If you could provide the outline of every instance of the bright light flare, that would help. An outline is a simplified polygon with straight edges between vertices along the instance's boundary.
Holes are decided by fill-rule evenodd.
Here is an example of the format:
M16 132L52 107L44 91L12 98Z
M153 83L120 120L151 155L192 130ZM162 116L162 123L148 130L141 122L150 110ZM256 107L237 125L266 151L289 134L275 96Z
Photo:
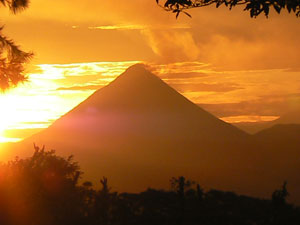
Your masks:
M88 97L97 89L106 85L133 64L142 63L139 61L127 61L123 62L99 62L64 64L47 64L37 65L30 74L30 81L16 88L0 94L0 142L5 142L18 141L25 137L19 134L34 132L39 129L48 127L51 123L66 113ZM149 63L149 68L166 82L173 86L185 96L192 101L199 104L231 104L243 102L255 103L287 101L288 98L287 108L299 108L299 82L293 82L299 79L299 74L284 70L230 71L218 71L211 65L199 62L185 62L183 63L159 64ZM278 118L277 113L268 117L257 114L257 116L248 116L247 111L238 116L221 118L229 123L270 121Z
M16 88L10 90L5 93L0 94L0 142L14 142L22 140L23 137L7 137L5 131L22 130L40 128L46 128L54 121L77 105L94 92L95 90L88 88L90 86L102 85L108 83L127 68L132 65L140 62L136 61L129 61L127 62L106 62L63 64L47 64L37 65L35 69L29 74L30 78L29 82L23 84ZM85 81L89 76L93 78L88 82ZM63 87L64 90L58 89Z

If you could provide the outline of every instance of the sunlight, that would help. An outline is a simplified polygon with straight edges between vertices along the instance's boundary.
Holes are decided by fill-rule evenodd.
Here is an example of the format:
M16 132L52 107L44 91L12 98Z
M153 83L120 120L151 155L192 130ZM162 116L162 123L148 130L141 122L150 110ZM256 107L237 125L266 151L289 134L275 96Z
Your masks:
M12 108L12 105L11 96L5 95L4 96L0 96L0 105L5 106L6 107L1 107L0 114L0 142L6 142L6 138L4 136L4 131L12 124L12 120L19 119L20 117L15 118L16 115L14 115L15 111L10 109Z
M14 142L22 140L24 137L15 137L7 136L5 131L9 130L14 131L20 131L28 129L45 128L49 126L54 121L80 103L96 90L89 87L95 87L107 84L128 67L140 61L126 61L124 62L100 62L84 63L62 64L45 64L37 65L29 74L30 78L29 82L23 84L0 95L0 106L6 106L1 108L0 113L0 142Z
M242 115L238 116L234 116L226 117L219 118L222 120L228 123L242 123L240 122L249 123L264 122L268 122L273 121L279 118L279 116L268 116L250 115Z
M16 142L18 142L22 140L21 138L8 138L1 136L0 135L0 143ZM1 132L0 134L1 135Z
M141 61L126 61L122 62L97 62L62 64L46 64L36 65L29 74L30 76L30 81L8 91L8 92L0 94L0 142L11 142L22 140L27 135L19 135L31 129L35 129L46 128L63 115L83 101L95 91L109 83L122 73L130 66L137 63L141 63ZM289 72L285 70L229 71L216 71L211 65L199 62L187 62L181 63L160 64L149 63L150 69L159 76L166 82L194 103L220 106L223 104L233 105L242 102L247 102L260 105L263 98L260 96L266 96L266 101L279 101L278 97L272 95L275 93L279 96L287 96L289 100L287 107L291 107L295 108L299 107L299 99L296 95L292 95L298 88L298 82L288 83L287 81L295 79L298 74ZM259 112L254 117L246 111L239 115L219 118L229 123L246 122L258 122L271 121L277 119L279 114L267 116L261 116ZM288 78L285 86L282 86L282 79L279 79L280 75L284 75ZM266 80L261 80L262 76ZM272 79L272 85L269 83Z

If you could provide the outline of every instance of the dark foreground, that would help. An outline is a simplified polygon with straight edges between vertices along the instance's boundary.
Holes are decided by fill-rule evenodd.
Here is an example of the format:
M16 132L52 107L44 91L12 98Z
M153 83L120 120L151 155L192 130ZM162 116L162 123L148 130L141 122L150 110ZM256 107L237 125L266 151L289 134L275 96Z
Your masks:
M288 195L285 183L279 190L274 191L270 199L261 199L238 195L232 192L226 192L215 190L204 192L200 185L181 177L170 179L170 191L150 189L137 194L112 192L105 176L100 181L101 187L96 189L90 182L81 182L80 177L82 173L77 163L72 161L72 157L64 158L55 155L55 151L45 151L36 147L34 155L27 159L16 159L0 166L0 225L7 225L109 225L128 225L166 225L192 225L196 224L211 225L251 225L281 225L300 224L300 209L285 202ZM149 177L149 186L151 186L151 177Z

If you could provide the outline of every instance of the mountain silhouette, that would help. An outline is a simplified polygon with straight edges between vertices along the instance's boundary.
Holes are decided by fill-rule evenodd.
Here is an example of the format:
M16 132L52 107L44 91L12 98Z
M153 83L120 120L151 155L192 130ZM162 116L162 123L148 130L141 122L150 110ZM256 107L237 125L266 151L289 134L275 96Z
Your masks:
M276 125L285 124L300 124L300 111L299 109L297 110L293 110L286 113L280 116L279 118L272 121L258 122L246 122L234 123L233 125L246 132L250 134L255 134L259 132L272 127Z
M272 141L275 139L283 141L295 141L300 140L300 124L277 124L271 127L272 128L265 129L255 134L255 137L264 140L268 140Z
M182 175L199 182L207 187L211 187L259 196L265 196L285 180L286 174L272 174L273 168L277 164L264 159L273 154L266 142L257 136L252 136L229 124L220 120L190 101L153 74L143 64L138 64L129 68L107 86L100 89L79 105L56 121L50 127L14 146L14 150L10 152L11 156L29 156L32 152L32 144L45 145L47 149L55 149L59 155L74 155L86 173L83 177L89 180L96 181L103 176L109 177L113 188L120 191L140 191L148 187L163 188L169 187L168 179L173 176ZM278 161L282 151L278 150Z
M121 75L107 86L97 91L85 101L68 113L55 123L47 130L58 129L64 130L72 128L72 134L76 131L91 133L91 139L95 134L98 138L99 134L108 135L112 133L115 139L116 134L120 134L128 136L132 133L139 136L144 133L153 137L174 138L179 138L184 136L190 139L194 139L206 141L218 141L216 140L230 141L246 137L247 134L231 125L218 119L188 100L173 89L156 76L145 69L145 66L140 63L129 68Z
M281 116L276 120L272 121L274 125L275 124L300 124L300 110L298 109L299 110L295 110L288 112L285 114Z

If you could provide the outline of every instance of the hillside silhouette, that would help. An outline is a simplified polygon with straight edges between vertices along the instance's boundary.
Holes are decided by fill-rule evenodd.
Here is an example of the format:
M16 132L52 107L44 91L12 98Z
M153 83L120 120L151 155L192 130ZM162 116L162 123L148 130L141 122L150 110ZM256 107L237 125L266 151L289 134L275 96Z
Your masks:
M279 118L277 120L273 121L273 124L300 124L300 110L294 110L292 111L291 111L283 115Z
M16 145L8 154L12 157L16 155L23 156L29 156L32 152L32 143L45 146L49 149L55 149L61 155L75 155L85 172L85 178L94 181L103 175L110 177L112 181L111 185L120 191L141 191L148 187L150 180L153 187L164 188L168 186L168 179L175 174L181 174L206 185L226 190L234 190L240 193L258 196L268 196L270 191L287 179L290 184L290 189L294 199L300 199L296 194L299 184L296 174L300 169L299 144L296 140L286 143L279 142L275 136L271 145L264 136L256 135L252 136L227 123L220 120L190 101L170 87L155 75L148 71L144 65L138 64L129 68L122 74L107 86L97 91L86 100L55 122L48 128Z
M272 121L258 122L244 122L236 123L233 125L244 131L250 134L255 134L264 130L272 127L276 125L285 124L300 124L300 110L292 110L282 115L277 119Z
M268 129L265 129L255 134L255 136L256 138L268 141L272 141L275 139L277 139L277 141L294 142L295 142L299 141L300 129L300 124L277 124Z
M101 185L97 187L90 182L81 179L82 171L79 164L71 156L65 157L58 156L54 151L50 151L34 146L35 150L31 157L25 158L19 158L2 164L0 168L1 179L0 184L0 225L26 225L30 224L39 225L51 225L55 224L62 225L125 225L134 224L145 225L162 224L193 225L197 224L210 225L225 225L229 224L244 225L254 224L261 225L298 225L300 221L300 208L287 203L286 199L289 194L288 184L284 183L282 187L277 189L266 199L260 199L214 189L204 190L201 185L182 176L170 178L170 187L164 190L149 188L139 193L117 192L111 186L110 179L106 177L101 178L96 182ZM153 185L149 179L149 186Z

